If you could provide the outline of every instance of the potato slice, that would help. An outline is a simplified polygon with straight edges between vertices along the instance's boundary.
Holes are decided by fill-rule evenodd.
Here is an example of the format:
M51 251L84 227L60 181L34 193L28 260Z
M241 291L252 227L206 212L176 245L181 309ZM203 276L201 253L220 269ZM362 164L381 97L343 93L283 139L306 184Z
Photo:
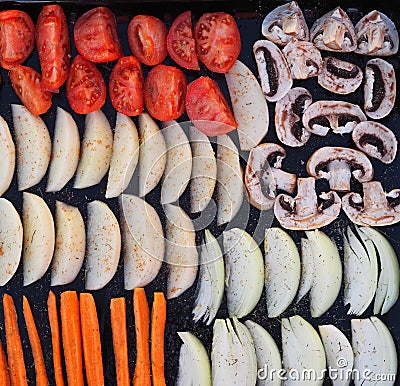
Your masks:
M0 155L1 153L0 162L0 197L8 189L11 183L14 174L15 166L15 147L7 122L0 115Z

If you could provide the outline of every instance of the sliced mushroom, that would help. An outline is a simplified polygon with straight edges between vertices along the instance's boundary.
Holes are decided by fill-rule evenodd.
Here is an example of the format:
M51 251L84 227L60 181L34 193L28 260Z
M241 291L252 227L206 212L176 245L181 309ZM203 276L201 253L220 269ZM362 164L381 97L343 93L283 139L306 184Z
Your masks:
M269 40L279 45L285 45L294 37L300 40L309 40L309 30L302 12L296 1L291 2L278 7L271 11L264 19L262 25L262 34Z
M305 145L309 139L311 135L309 132L304 129L301 119L304 112L312 103L312 94L306 89L301 87L297 87L290 90L285 97L276 103L275 114L275 126L277 135L280 141L284 144L293 147L299 147Z
M352 192L345 195L342 199L343 210L351 221L356 224L366 226L385 226L394 224L400 222L400 189L395 189L388 193L385 193L381 183L377 181L370 181L362 184L363 188L363 198L360 194Z
M274 204L276 196L276 188L292 194L296 186L296 175L281 170L281 165L282 161L286 156L286 151L279 145L272 143L265 143L253 148L250 152L245 173L245 183L248 193L250 203L260 210L267 210L272 208Z
M315 190L315 177L309 177L307 178L297 178L297 195L294 199L290 196L283 194L278 195L275 202L274 209L275 215L283 228L295 230L311 230L319 228L329 224L338 217L341 206L341 201L336 192L332 191L325 193L321 193L319 197L322 199L322 203L318 203L318 197Z
M395 25L386 15L378 11L374 10L366 15L357 23L355 27L357 39L357 45L356 52L363 55L384 56L388 56L396 54L398 52L399 42L399 35Z
M358 148L369 156L377 159L386 164L390 164L395 159L397 152L397 147L398 143L396 137L392 131L382 124L372 121L366 121L358 124L352 132L352 139Z
M388 115L391 111L393 109L396 97L396 78L395 71L392 65L383 59L375 58L367 62L365 72L364 99L364 109L367 116L373 119L380 119Z
M302 120L305 128L312 133L321 136L325 136L331 128L335 134L351 133L356 125L361 122L368 120L358 105L357 105L342 101L317 101L309 106L304 113Z
M253 50L261 82L262 89L267 100L271 102L276 102L285 96L292 86L293 82L290 70L284 56L278 47L274 43L264 40L259 40L253 45Z
M334 93L345 95L356 91L361 84L363 79L363 73L360 67L349 62L343 61L333 57L327 56L329 57L324 58L322 71L318 77L318 83L324 88Z
M351 52L355 50L357 45L357 41L354 27L346 12L339 7L338 7L316 20L310 31L310 41L316 45L318 49L339 52Z
M320 73L322 66L322 58L319 50L312 43L305 41L301 41L293 38L283 49L282 51L286 59L292 75L293 79L305 79L316 76Z
M307 171L309 175L317 178L324 178L329 181L330 189L337 191L346 192L351 190L350 182L352 176L360 182L367 182L372 180L374 172L373 167L371 163L365 154L357 150L341 147L322 147L314 152L307 162Z

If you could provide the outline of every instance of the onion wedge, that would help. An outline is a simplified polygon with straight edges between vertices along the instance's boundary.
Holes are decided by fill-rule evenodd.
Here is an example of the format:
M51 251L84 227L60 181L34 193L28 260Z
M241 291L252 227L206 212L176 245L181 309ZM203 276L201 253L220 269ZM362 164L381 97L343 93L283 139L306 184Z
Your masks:
M0 162L0 197L8 189L11 183L14 174L15 166L15 160L16 156L15 147L8 125L4 118L0 116L0 155L1 153Z
M313 255L310 240L303 238L301 240L301 277L297 299L298 303L311 289L314 279L314 268Z

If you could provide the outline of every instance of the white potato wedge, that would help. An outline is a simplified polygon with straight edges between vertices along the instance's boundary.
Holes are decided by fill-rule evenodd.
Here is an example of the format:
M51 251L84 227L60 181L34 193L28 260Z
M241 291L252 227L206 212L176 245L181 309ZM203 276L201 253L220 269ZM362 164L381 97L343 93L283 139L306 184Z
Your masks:
M237 59L233 66L225 75L234 114L238 127L237 127L240 146L241 150L248 151L259 144L268 132L269 122L269 113L266 99L257 79L248 67Z
M21 259L23 238L23 230L21 220L19 215L10 201L9 201L4 198L0 198L0 286L5 286L14 275L19 265Z
M41 197L31 193L23 192L23 230L24 235L23 240L23 277L24 287L40 279L46 272L51 262L53 256L55 244L55 234L53 218L49 208Z
M283 230L279 228L270 228L265 230L265 275L266 297L268 317L272 318L280 316L288 307L296 296L300 281L300 256L296 245L291 237ZM282 285L283 279L285 284Z
M203 211L207 206L212 198L216 183L217 177L217 165L214 151L208 137L197 129L194 125L191 125L189 129L189 135L192 152L192 169L190 187L191 213L197 213Z
M161 189L161 197L160 201L162 205L176 202L185 190L190 181L192 166L192 154L190 145L187 137L181 126L175 121L167 121L163 123L163 128L162 132L165 140L167 150L166 157L166 165L164 171Z
M51 162L50 163L46 192L58 192L71 180L75 173L78 165L80 150L80 138L78 128L76 123L71 115L60 107L58 107L56 116L53 141Z
M18 190L23 191L39 183L46 173L50 161L51 149L51 139L47 127L40 117L32 115L23 105L11 105L12 110L14 130L17 154Z
M190 332L178 332L178 334L183 343L180 350L179 361L179 368L176 386L211 386L211 368L209 358L206 350L200 340Z
M256 306L261 296L264 284L264 266L263 257L259 247L253 238L246 231L236 228L223 232L223 242L225 259L226 281L226 288L228 312L231 317L235 316L241 318L250 313Z
M82 143L80 160L76 174L74 184L74 189L82 189L93 186L99 183L106 174L109 168L112 155L113 137L112 131L109 123L105 115L100 109L86 115L85 120L85 129Z
M297 299L298 303L311 289L314 279L314 266L312 250L310 240L303 238L301 240L301 277Z
M255 347L257 359L257 365L258 369L257 374L258 375L257 386L280 386L282 382L279 376L280 372L282 369L282 362L280 352L275 341L269 333L260 325L252 321L248 320L245 324L249 331L253 339Z
M139 117L139 139L140 143L139 156L139 196L143 197L156 187L163 175L166 164L166 153L167 149L164 137L157 124L147 113L142 113Z
M85 266L86 274L85 286L86 290L97 290L106 286L113 277L117 269L119 261L121 248L121 235L118 222L114 214L106 204L100 201L93 201L87 204L88 217L87 224L87 239L86 262Z
M332 376L331 380L333 386L348 386L352 379L352 372L354 360L352 347L346 336L336 327L332 325L323 325L318 327L325 350L328 367L332 370Z
M158 215L154 208L139 197L126 194L122 194L119 199L121 218L121 224L124 266L124 285L126 290L131 290L138 287L143 287L150 283L157 275L161 267L164 256L164 236L162 226Z
M169 272L167 284L167 299L175 298L179 296L192 286L196 278L198 267L198 255L196 247L194 226L191 220L187 215L180 207L166 203L164 210L166 217L166 225L165 229L166 237L166 261L169 267Z
M244 194L243 175L240 164L238 150L236 146L228 135L222 135L217 137L217 203L218 207L217 216L217 225L219 226L230 222L235 217L241 206Z
M139 141L137 128L132 119L127 116L117 112L116 122L115 126L111 160L105 197L110 198L118 197L128 186L131 180L137 165L139 156Z
M56 242L54 256L51 269L51 285L55 286L68 284L75 280L83 264L85 253L86 239L84 222L81 214L78 208L64 203L57 200L55 217L56 223Z
M0 197L8 189L11 183L14 174L16 153L14 143L7 123L4 118L0 116L0 155L1 153L0 162Z

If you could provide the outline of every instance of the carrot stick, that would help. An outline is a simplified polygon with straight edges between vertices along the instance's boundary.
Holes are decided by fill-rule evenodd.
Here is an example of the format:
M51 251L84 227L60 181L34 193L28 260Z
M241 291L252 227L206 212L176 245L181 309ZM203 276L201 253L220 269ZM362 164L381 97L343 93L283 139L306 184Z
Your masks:
M90 293L80 293L80 311L82 331L82 339L86 373L86 377L88 386L104 386L104 381L102 355L99 327L96 306L93 297Z
M51 331L52 341L53 362L55 378L55 382L56 386L64 386L64 382L62 366L61 351L60 333L58 316L57 309L56 298L53 292L50 290L47 302L49 322Z
M117 386L129 386L130 382L128 358L127 334L126 319L126 302L124 297L112 299L110 304L111 322L113 341L117 381Z
M149 349L149 308L145 292L143 288L135 288L134 293L134 313L135 319L136 341L137 356L133 382L134 386L151 386Z
M27 381L25 364L21 340L18 327L17 315L13 299L10 295L6 294L3 297L3 302L5 326L8 363L9 365L11 384L21 386L28 385Z
M6 356L2 345L0 341L0 386L10 386L10 378L9 373Z
M163 292L155 292L152 309L151 330L151 351L152 373L153 386L165 386L166 384L164 372L164 338L166 319L166 301Z
M61 294L60 303L60 308L62 327L62 336L64 353L67 376L69 386L75 385L80 386L84 386L84 381L82 365L82 353L81 332L79 306L79 301L75 291L66 291Z
M32 351L34 361L36 377L36 386L48 386L49 382L48 381L44 359L40 340L33 316L32 311L27 298L23 295L23 312L24 316L29 339Z

